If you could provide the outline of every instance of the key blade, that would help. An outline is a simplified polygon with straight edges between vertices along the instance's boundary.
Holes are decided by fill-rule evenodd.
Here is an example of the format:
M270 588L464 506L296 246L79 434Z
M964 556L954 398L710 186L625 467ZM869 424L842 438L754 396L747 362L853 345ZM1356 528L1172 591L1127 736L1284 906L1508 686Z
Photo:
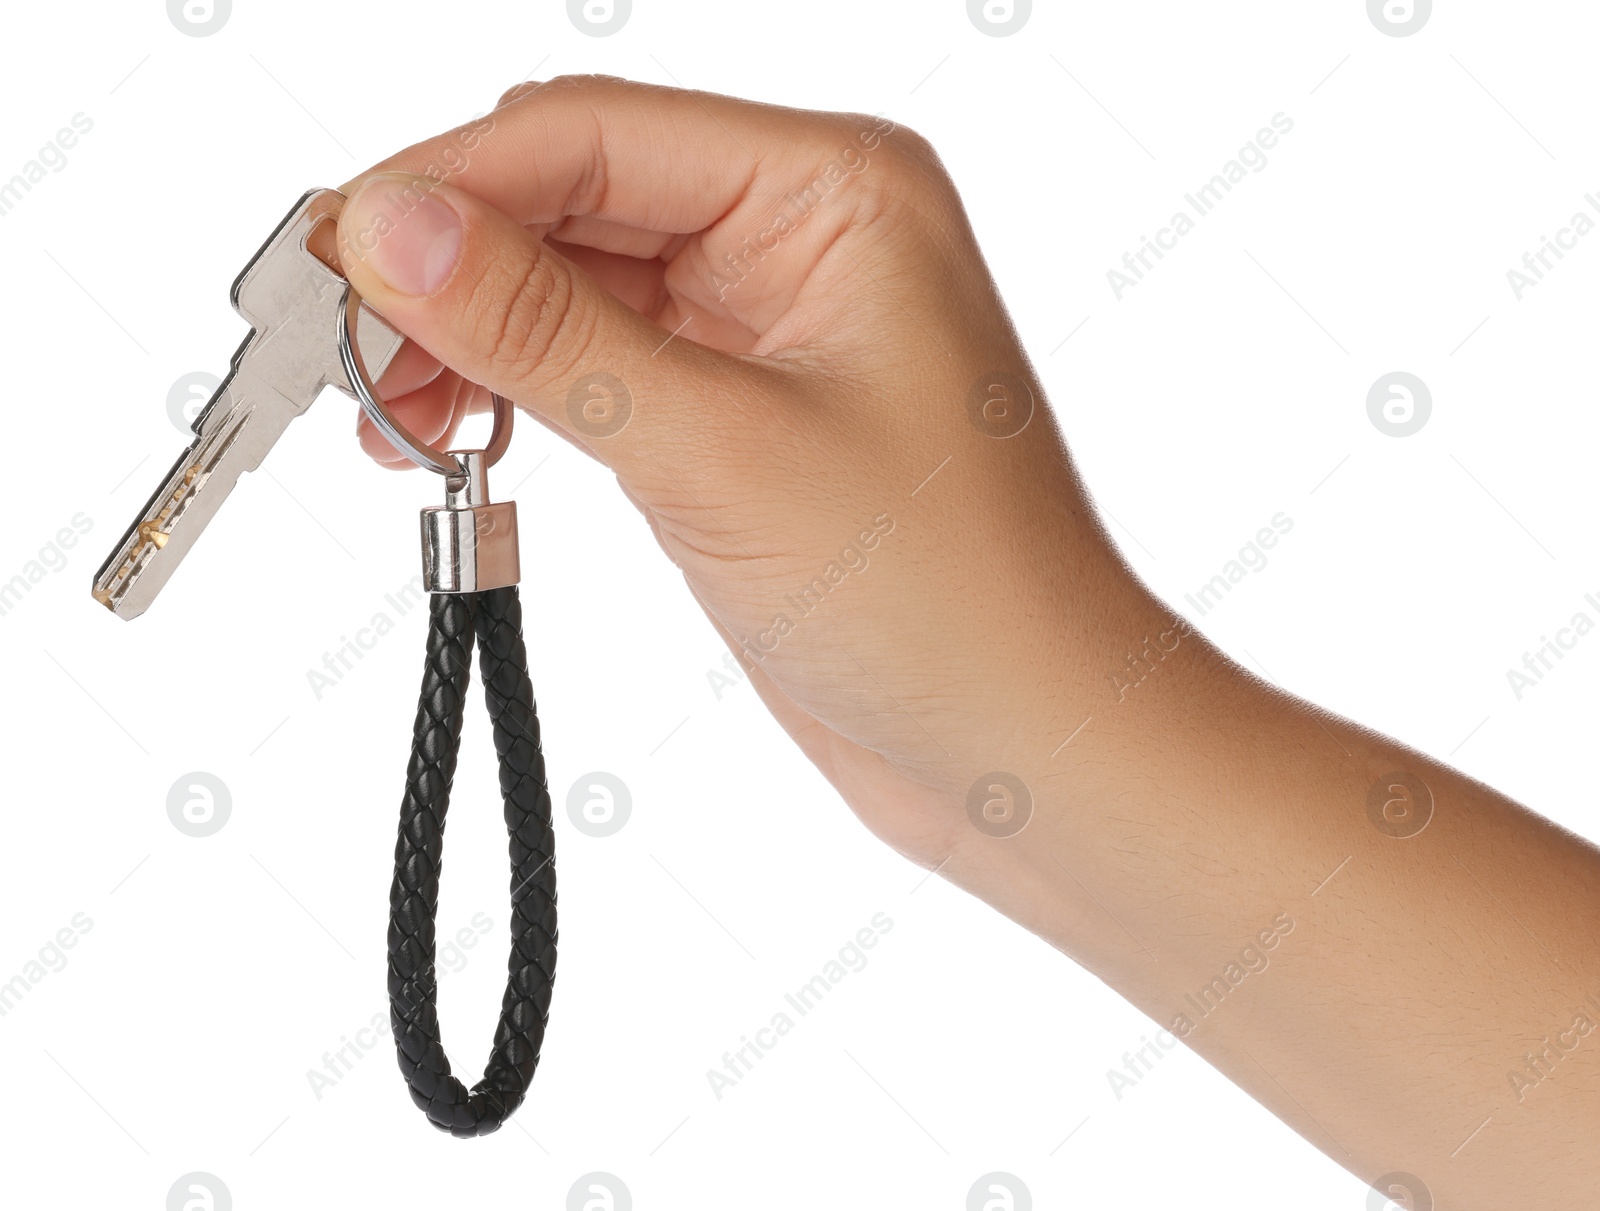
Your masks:
M178 459L95 576L93 596L120 618L128 620L143 614L172 575L244 473L257 467L296 413L279 401L271 388L234 373L206 408L203 430Z

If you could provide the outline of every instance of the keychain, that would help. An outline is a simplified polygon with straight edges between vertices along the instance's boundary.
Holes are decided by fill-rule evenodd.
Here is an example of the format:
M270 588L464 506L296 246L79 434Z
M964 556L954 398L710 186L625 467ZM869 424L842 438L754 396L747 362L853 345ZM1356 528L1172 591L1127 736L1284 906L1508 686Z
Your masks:
M422 510L423 571L430 602L426 661L401 812L390 901L388 988L397 1058L413 1099L436 1127L461 1137L492 1133L522 1104L537 1066L551 998L556 956L556 898L551 807L522 631L515 503L489 503L486 474L509 446L515 409L494 395L493 432L486 449L442 452L417 442L391 415L372 386L402 345L403 337L365 305L347 281L306 248L307 239L320 222L337 218L345 198L335 190L314 190L303 196L232 285L231 301L253 329L233 356L230 372L193 423L196 436L95 576L94 598L125 620L143 614L243 473L257 467L291 420L305 412L327 384L352 395L397 451L445 478L445 505ZM511 859L512 947L500 1020L484 1076L470 1091L454 1076L440 1040L436 1006L436 916L444 829L475 648L493 728Z

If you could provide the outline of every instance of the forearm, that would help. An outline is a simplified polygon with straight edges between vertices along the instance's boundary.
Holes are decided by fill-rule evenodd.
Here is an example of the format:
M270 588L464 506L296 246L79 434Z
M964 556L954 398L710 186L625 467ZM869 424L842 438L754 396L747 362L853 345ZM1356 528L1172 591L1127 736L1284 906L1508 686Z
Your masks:
M1108 672L1103 696L1081 705L1088 723L1069 745L1032 769L1036 816L1013 838L979 837L962 847L949 873L1089 968L1344 1166L1369 1181L1397 1169L1421 1176L1443 1206L1500 1207L1536 1194L1548 1207L1586 1207L1600 1178L1600 972L1593 927L1600 918L1600 851L1496 793L1419 754L1260 684L1196 635L1168 632L1120 687ZM1154 610L1130 630L1129 646L1170 616Z

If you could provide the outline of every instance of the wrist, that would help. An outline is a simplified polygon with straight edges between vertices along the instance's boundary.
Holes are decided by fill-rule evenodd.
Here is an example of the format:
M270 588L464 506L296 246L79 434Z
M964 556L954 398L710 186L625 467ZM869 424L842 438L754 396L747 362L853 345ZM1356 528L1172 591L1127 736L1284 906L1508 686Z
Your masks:
M1257 719L1272 709L1270 690L1249 677L1181 617L1139 588L1138 595L1078 637L1078 651L1035 702L1044 725L1016 728L995 751L1005 754L962 791L965 823L942 874L1103 976L1131 961L1147 963L1154 937L1138 930L1139 900L1181 891L1182 880L1197 875L1192 854L1217 847L1212 769L1238 720Z

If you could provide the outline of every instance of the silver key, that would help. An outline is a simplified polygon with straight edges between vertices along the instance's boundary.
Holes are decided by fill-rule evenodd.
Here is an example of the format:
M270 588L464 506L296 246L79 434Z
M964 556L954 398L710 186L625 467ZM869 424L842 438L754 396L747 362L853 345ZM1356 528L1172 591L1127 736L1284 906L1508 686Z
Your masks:
M304 195L232 285L231 303L253 328L232 358L231 371L192 425L196 436L95 576L94 597L121 618L132 619L145 611L243 474L256 468L292 420L306 411L327 384L355 396L340 361L338 334L344 321L344 279L305 248L308 236L324 218L336 219L345 199L335 190L322 189ZM400 348L404 337L363 305L354 335L371 375L379 376Z

